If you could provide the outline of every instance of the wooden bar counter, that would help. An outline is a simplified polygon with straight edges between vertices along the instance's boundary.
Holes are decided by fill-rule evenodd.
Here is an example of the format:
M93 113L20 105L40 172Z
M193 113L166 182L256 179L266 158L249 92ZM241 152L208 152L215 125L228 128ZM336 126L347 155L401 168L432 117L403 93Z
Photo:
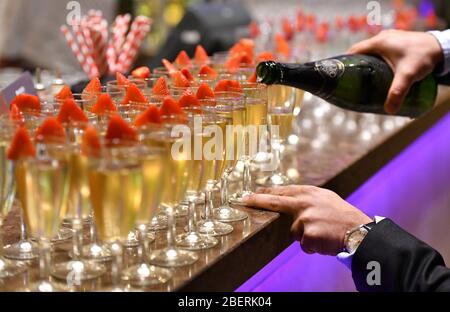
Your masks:
M315 98L307 99L299 118L300 136L295 145L288 145L287 155L283 160L283 167L297 183L314 185L329 188L345 198L447 113L450 109L450 92L442 87L435 109L417 120L397 117L366 115L343 111ZM248 220L232 223L234 230L230 235L219 238L219 245L211 249L198 252L199 261L191 266L173 269L173 279L161 286L142 289L146 291L233 291L292 243L289 218L272 212L248 208L243 208L249 215ZM0 281L0 291L15 291L25 288L28 281L38 278L37 261L30 263L29 270L22 275ZM5 244L13 243L19 239L19 226L17 209L13 209L6 219L3 227ZM80 291L102 291L110 286L108 273L103 277L83 283L73 290ZM70 247L70 241L55 246L55 255L53 261L69 260L67 251ZM150 245L152 249L164 246L166 231L156 233L156 241ZM130 264L135 260L136 249L127 249L126 254ZM181 233L187 221L183 219L178 219L178 232Z

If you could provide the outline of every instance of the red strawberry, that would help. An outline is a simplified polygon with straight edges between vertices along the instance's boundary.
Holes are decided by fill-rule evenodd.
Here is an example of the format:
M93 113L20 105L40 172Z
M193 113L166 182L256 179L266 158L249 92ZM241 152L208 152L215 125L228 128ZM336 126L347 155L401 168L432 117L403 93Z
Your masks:
M61 90L60 90L58 94L55 95L55 98L58 100L63 101L67 99L68 98L72 98L73 100L73 95L69 86L65 85L64 86Z
M176 72L177 70L177 69L171 62L166 59L162 59L162 62L164 66L167 70L170 75Z
M214 92L209 86L208 84L204 83L202 83L199 87L196 94L197 99L200 100L213 98L215 97Z
M131 76L138 79L143 79L150 78L151 74L150 68L146 66L141 66L143 67L136 68L136 69L132 71Z
M93 94L100 93L102 89L101 83L98 77L96 77L92 79L84 89L82 93L88 93Z
M249 66L253 64L253 61L251 56L245 52L242 52L238 53L232 54L225 64L225 66L229 72L234 73L241 66Z
M181 72L189 82L191 82L195 79L194 78L190 72L187 68L183 68L181 71Z
M29 110L33 110L40 111L41 109L41 104L38 97L33 95L27 94L20 94L15 97L11 103L11 105L16 105L19 110L23 112Z
M19 125L23 125L25 121L24 118L23 114L18 108L16 104L12 103L10 107L10 111L9 114L10 120L15 122L19 124Z
M194 94L191 88L189 87L187 88L183 91L182 95L194 95Z
M83 155L96 157L100 156L101 147L100 140L99 136L94 126L90 125L85 129L85 131L82 138L81 147L81 151Z
M224 80L219 81L215 88L214 92L222 92L229 91L238 92L242 92L242 88L239 82L235 80L226 79L222 79Z
M184 113L181 108L179 104L173 99L170 97L166 97L164 100L162 105L160 109L161 115L169 116L170 115L183 115Z
M122 104L127 104L131 102L142 103L146 103L148 102L146 98L141 91L134 83L130 83L127 88L127 91L125 97L122 102Z
M179 100L179 106L182 107L189 107L198 106L200 105L198 100L196 96L192 94L183 94Z
M118 72L116 72L116 78L118 87L119 86L127 86L130 82L122 73Z
M38 128L36 131L36 139L39 141L50 142L55 140L55 139L59 140L65 138L65 133L64 129L58 119L54 117L48 117Z
M249 31L251 39L252 38L257 38L260 34L261 32L258 24L254 21L252 21L249 26Z
M152 90L154 95L162 96L166 96L170 95L170 92L167 83L166 78L163 76L159 78L153 87L153 89Z
M290 41L293 39L294 35L294 30L293 26L287 17L286 17L282 19L282 27L286 40Z
M25 127L21 127L17 129L17 130L13 139L7 152L7 158L11 160L18 160L22 158L31 157L35 157L36 151L34 147L31 139Z
M181 88L185 87L189 87L190 85L189 81L182 73L178 71L172 75L173 84L175 87L179 87Z
M186 52L187 51L181 50L175 60L175 63L179 68L190 67L192 66L192 63L189 57Z
M217 78L218 74L214 69L207 65L203 65L200 69L199 73L200 75L204 75L212 79L213 79Z
M60 111L57 118L60 123L82 122L88 122L88 119L81 108L80 108L72 98L67 98L62 105L60 109Z
M137 131L133 128L124 120L120 116L116 114L111 117L108 126L105 138L108 143L106 144L110 146L116 142L113 141L117 140L137 141L138 137Z
M249 77L247 81L251 83L256 83L257 81L257 77L256 72L257 71L253 72L253 74Z
M135 118L134 123L135 127L140 127L149 124L157 124L161 123L161 118L160 113L158 109L155 105L151 104L150 104L148 108L142 113Z
M283 55L287 57L290 55L290 48L289 44L284 37L284 36L278 33L275 36L276 50L278 53Z
M265 61L274 60L275 60L275 57L272 52L268 51L264 51L257 55L256 60L257 63Z
M118 111L113 101L111 96L108 94L104 93L99 96L95 105L91 108L91 112L98 115L104 114L108 112Z
M203 47L204 46L198 45L197 44L195 52L194 59L197 65L201 65L209 63L209 58L207 53Z

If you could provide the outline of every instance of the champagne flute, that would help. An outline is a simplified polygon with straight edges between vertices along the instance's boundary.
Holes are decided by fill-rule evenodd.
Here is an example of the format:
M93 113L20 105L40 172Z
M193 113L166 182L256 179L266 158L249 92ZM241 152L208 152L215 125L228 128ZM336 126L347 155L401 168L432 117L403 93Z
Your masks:
M287 185L291 183L290 179L281 172L280 155L286 141L292 130L293 118L293 113L296 102L295 98L296 94L294 88L288 86L276 85L268 86L268 105L270 137L272 152L272 163L274 167L274 170L270 176L257 180L255 184L267 187L280 186Z
M51 239L57 234L58 228L64 214L64 199L67 194L68 186L68 163L56 156L52 149L57 145L59 149L66 142L60 138L56 138L49 141L37 143L37 158L27 160L22 163L23 168L21 180L23 181L24 192L26 195L26 203L24 213L26 223L32 235L38 238L39 254L39 258L40 280L30 285L26 290L30 291L49 292L67 290L67 288L50 280L51 256Z
M219 116L213 111L209 111L208 113L203 115L202 122L203 129L201 133L202 159L203 159L202 176L200 186L204 191L205 195L204 214L204 219L196 223L197 231L202 234L217 236L227 235L233 231L233 226L213 219L212 215L213 205L212 195L215 187L218 183L223 174L225 168L226 148L226 129L227 125L231 125L232 121L230 117L226 118Z
M10 210L14 199L15 189L15 168L14 161L7 158L7 149L14 135L16 127L13 123L8 120L7 117L0 117L0 197L0 279L16 275L25 271L26 267L23 263L7 260L3 255L3 248L2 225L4 219Z
M157 210L160 203L160 196L162 189L163 183L160 183L163 177L164 165L164 149L153 147L148 147L144 145L140 145L128 157L135 158L141 163L143 176L143 185L141 205L137 213L137 221L136 226L138 230L138 238L139 244L138 253L139 261L137 264L125 269L122 273L122 279L134 286L145 286L161 284L167 282L172 276L171 272L166 269L156 267L147 263L146 258L149 243L148 236L148 222L153 217Z
M242 143L244 142L245 108L245 101L242 93L232 92L215 92L215 98L214 105L210 106L206 103L201 103L205 110L213 112L219 116L231 120L231 127L227 127L225 137L225 146L226 150L225 154L225 169L220 181L221 199L221 206L212 210L214 219L225 222L232 222L244 220L249 216L246 213L238 209L230 207L228 203L228 180L229 176L236 166L238 159L242 156L244 147Z
M202 148L202 145L196 146L196 141L202 142L203 132L202 121L204 117L199 114L194 114L190 116L190 121L193 122L193 131L191 131L191 151L192 173L189 178L190 182L186 198L188 206L188 223L187 232L177 236L176 241L176 245L182 249L193 250L197 250L208 249L214 247L218 244L218 240L210 235L204 235L199 232L197 228L197 220L196 205L201 197L199 196L200 190L200 185L203 172L203 163L201 155L197 155L204 151L195 149Z
M76 272L78 281L88 280L96 278L104 274L106 270L104 266L94 261L84 259L83 254L83 232L82 234L84 220L90 220L90 195L88 175L89 162L88 155L82 153L81 146L82 140L87 124L85 123L75 123L65 124L66 136L68 139L68 144L56 151L60 158L64 160L68 166L68 176L69 181L68 196L64 204L66 205L65 212L66 210L65 220L71 222L71 227L74 233L72 247L72 260L54 264L51 269L51 275L60 279L66 279L72 272Z
M236 193L231 196L229 202L236 205L242 205L242 198L249 195L253 194L251 183L250 166L250 162L256 155L258 144L260 147L265 139L264 134L265 127L267 126L267 102L268 98L267 91L267 86L257 83L241 83L242 88L241 92L243 92L245 100L246 117L245 120L246 132L244 138L245 153L241 158L243 165L243 177L242 181L243 185L242 190Z
M93 163L89 171L89 181L91 197L91 202L93 207L95 220L100 238L105 242L110 244L110 248L113 255L112 272L113 291L122 291L126 289L120 287L121 275L123 263L123 248L122 244L128 237L130 230L134 228L137 220L137 215L141 205L143 186L143 176L141 163L135 157L128 157L132 154L137 142L133 141L119 140L113 140L105 142L102 154L98 161Z
M180 144L183 144L183 138L190 140L191 129L187 125L185 119L178 116L165 116L163 119L164 125L159 132L155 133L149 142L155 146L163 148L165 152L165 173L162 201L168 218L167 247L151 252L149 259L150 263L157 266L170 267L177 267L189 265L194 263L198 260L198 256L192 252L178 248L175 243L176 232L175 223L175 210L182 200L186 191L188 181L191 171L190 151L186 148L179 149Z

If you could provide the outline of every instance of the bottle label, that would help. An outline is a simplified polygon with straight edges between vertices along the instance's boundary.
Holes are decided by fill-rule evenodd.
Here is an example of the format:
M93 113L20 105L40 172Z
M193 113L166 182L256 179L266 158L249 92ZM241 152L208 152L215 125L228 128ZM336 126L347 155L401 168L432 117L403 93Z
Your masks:
M339 60L335 59L325 59L327 60L316 61L315 66L316 70L323 76L327 78L331 78L334 79L338 78L342 76L345 70L345 66L344 63Z

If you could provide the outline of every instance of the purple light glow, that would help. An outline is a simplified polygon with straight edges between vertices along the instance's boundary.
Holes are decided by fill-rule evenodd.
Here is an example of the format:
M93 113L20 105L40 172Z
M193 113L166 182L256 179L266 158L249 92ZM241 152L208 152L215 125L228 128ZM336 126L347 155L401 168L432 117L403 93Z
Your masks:
M346 199L351 203L364 211L370 216L378 215L391 218L402 227L440 251L448 263L450 259L450 239L448 222L450 218L450 113L438 122ZM298 243L294 243L235 291L355 291L350 271L333 257L303 254Z

